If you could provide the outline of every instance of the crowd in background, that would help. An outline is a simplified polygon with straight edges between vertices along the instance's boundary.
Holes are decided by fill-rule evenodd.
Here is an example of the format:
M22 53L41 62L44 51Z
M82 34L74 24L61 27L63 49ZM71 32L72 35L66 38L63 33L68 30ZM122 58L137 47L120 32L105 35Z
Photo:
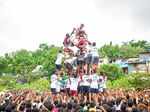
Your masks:
M52 93L48 91L42 92L37 92L33 90L26 90L10 91L3 93L2 91L0 94L0 112L150 112L150 90L136 91L125 91L121 89L117 89L119 90L107 90L107 91L96 94L93 96L91 102L78 94L77 96L59 95L55 97L56 98L52 100L53 95Z

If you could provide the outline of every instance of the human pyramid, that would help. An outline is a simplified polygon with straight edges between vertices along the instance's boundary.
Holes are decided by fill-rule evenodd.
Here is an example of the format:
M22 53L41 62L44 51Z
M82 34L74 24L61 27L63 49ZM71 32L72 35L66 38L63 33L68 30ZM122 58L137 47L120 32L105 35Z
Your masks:
M107 78L104 73L100 74L97 74L97 70L99 62L99 56L98 51L96 47L96 43L94 42L90 42L87 37L87 35L83 28L84 28L84 24L81 24L79 28L73 28L73 31L69 34L67 33L64 39L63 44L64 45L63 50L60 50L57 56L56 63L55 61L56 66L56 70L51 76L51 91L54 96L56 96L60 94L64 94L70 96L75 96L82 95L87 99L91 100L91 96L100 92L101 92L105 91L106 87L106 82Z
M106 84L107 78L104 73L97 74L96 72L99 60L98 53L96 47L96 43L88 42L87 35L83 29L83 24L77 29L74 28L71 34L67 34L64 40L64 47L63 51L59 51L55 64L56 64L56 70L51 76L51 91L45 91L41 92L41 91L38 92L34 90L28 89L14 90L10 91L0 92L0 112L150 112L150 89L140 90L133 90L113 89L106 89Z

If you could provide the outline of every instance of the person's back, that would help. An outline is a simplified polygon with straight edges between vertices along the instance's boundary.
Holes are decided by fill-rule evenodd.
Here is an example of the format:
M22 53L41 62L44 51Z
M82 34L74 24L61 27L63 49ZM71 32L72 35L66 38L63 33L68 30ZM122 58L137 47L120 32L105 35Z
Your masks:
M61 70L62 66L62 62L64 55L63 56L62 51L59 51L58 55L57 53L57 58L55 62L56 66L56 69Z
M98 50L96 46L96 45L95 41L92 45L91 49L91 53L93 57L99 57Z
M77 91L79 80L75 75L70 78L71 83L70 88L72 97L73 96L77 96Z
M90 75L84 74L82 77L83 82L82 83L83 86L87 86L90 87L90 80L89 82L90 78Z
M55 88L57 81L58 78L56 74L55 73L51 75L51 87L53 88L54 87Z
M90 76L91 82L90 87L96 89L98 89L99 76L95 73L92 73Z
M56 74L57 73L53 73L51 77L51 92L54 94L56 94L57 90L56 92L58 82L58 78Z

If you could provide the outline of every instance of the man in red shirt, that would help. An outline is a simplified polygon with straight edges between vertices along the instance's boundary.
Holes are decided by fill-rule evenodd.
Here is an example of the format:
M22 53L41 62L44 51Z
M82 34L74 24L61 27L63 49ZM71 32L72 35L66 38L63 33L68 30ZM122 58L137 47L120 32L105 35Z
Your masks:
M66 48L67 47L71 44L70 36L69 33L67 33L64 39L63 44Z

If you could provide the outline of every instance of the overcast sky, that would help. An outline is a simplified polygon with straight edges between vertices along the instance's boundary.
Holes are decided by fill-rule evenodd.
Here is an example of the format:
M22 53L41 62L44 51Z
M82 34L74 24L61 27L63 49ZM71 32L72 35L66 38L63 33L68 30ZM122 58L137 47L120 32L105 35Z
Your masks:
M0 0L0 55L6 52L10 52L19 49L24 48L29 50L33 50L37 48L40 43L46 43L51 44L62 45L62 43L65 33L71 32L73 27L76 27L80 25L80 23L84 23L90 40L95 41L100 46L111 41L115 43L120 43L123 41L128 41L133 39L138 40L142 39L150 41L150 0Z

